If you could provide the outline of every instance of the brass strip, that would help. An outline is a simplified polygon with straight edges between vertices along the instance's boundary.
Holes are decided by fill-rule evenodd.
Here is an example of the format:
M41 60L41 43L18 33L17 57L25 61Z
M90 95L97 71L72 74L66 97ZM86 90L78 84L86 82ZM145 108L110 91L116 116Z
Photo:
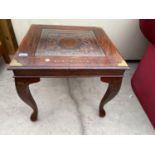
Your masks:
M16 59L13 59L10 64L10 66L22 66L21 62L20 64Z

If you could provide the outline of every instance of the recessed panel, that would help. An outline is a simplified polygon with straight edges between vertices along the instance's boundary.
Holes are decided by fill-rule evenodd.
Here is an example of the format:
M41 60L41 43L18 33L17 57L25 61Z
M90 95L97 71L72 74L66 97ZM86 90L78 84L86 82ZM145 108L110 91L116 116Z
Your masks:
M103 49L99 46L95 35L93 31L89 30L84 31L80 30L67 30L49 29L43 29L41 33L40 41L39 41L35 55L38 56L104 56L104 54Z

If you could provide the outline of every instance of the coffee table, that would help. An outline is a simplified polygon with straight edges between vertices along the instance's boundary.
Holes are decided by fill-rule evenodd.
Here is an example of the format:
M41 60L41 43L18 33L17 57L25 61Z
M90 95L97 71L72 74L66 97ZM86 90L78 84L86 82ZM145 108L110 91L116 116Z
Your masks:
M31 94L29 89L29 85L40 81L40 78L67 77L101 77L101 81L109 84L108 88L100 103L99 108L99 116L103 117L105 114L104 105L112 99L113 99L120 89L124 72L128 69L128 65L121 56L116 48L108 37L102 29L97 27L85 27L71 26L37 25L31 25L31 26L26 35L22 41L16 54L9 66L8 69L13 71L15 80L15 84L17 92L20 98L28 105L34 110L30 117L32 121L36 121L38 116L38 109L36 103L33 98Z

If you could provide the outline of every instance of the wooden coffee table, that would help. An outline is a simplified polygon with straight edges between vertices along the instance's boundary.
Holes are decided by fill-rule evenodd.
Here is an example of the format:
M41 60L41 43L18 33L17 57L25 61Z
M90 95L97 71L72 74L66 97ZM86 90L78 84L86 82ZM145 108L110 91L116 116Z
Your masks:
M40 78L67 77L101 77L101 81L109 84L108 88L100 103L99 108L99 116L105 116L105 112L103 108L106 103L112 99L118 92L121 86L123 75L128 66L124 60L119 53L117 49L113 44L105 33L101 28L93 27L85 27L63 26L41 25L32 25L20 45L19 48L8 69L13 70L15 81L16 89L19 96L23 101L33 109L33 112L31 116L31 121L36 121L38 114L38 109L36 104L30 92L29 87L30 84L40 81Z

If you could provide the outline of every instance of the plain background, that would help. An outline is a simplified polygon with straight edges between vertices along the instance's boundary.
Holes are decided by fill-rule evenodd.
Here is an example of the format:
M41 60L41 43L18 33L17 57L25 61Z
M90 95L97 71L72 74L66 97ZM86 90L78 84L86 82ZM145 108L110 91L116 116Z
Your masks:
M74 25L79 26L77 25L88 26L98 26L103 28L108 35L119 50L120 52L126 60L138 60L142 57L148 43L144 37L143 36L139 28L139 25L138 20L132 19L110 19L112 20L104 19L43 19L45 20L37 19L25 19L21 20L13 19L12 21L18 43L20 43L22 39L28 30L31 24L45 24L64 25Z

